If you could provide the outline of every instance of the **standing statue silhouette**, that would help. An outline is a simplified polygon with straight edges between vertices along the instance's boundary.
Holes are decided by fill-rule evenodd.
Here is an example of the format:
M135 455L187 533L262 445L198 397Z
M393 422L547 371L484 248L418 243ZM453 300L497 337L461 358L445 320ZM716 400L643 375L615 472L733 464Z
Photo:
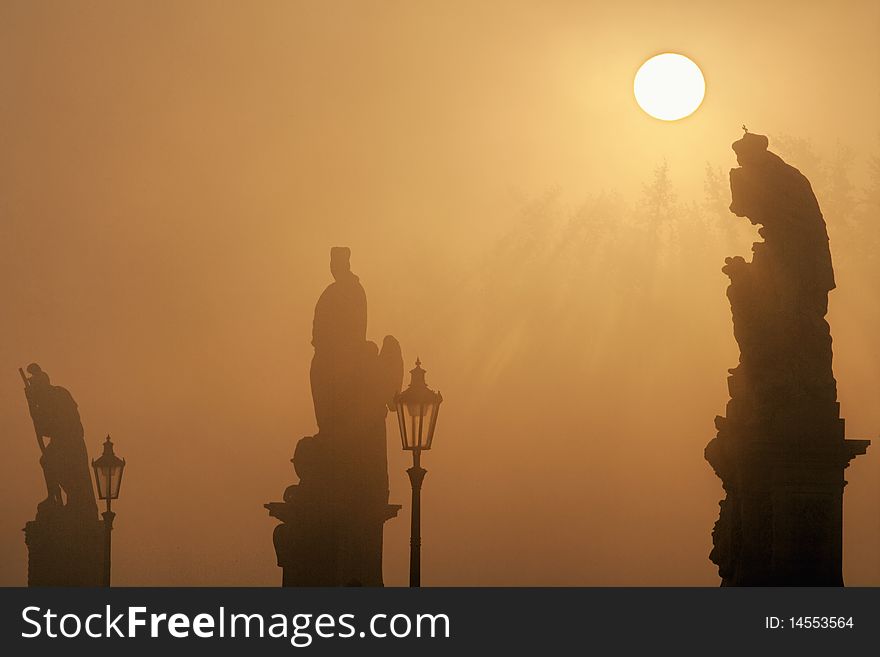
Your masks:
M346 405L353 403L352 395L348 394L357 382L357 370L369 347L366 339L367 319L367 306L366 295L358 277L350 271L350 249L343 247L333 247L331 251L330 269L334 280L324 291L316 304L313 323L312 344L315 350L310 372L312 394L319 434L336 434L341 427L336 426L348 412Z
M728 384L730 396L725 417L716 417L717 435L707 446L704 455L722 481L726 493L713 534L714 547L710 556L726 586L785 585L842 585L843 471L854 457L865 452L870 441L845 440L832 365L832 339L827 321L828 293L836 287L825 222L808 179L769 150L767 136L746 132L733 146L740 166L730 171L731 212L761 226L751 263L738 256L727 259L722 271L731 279L727 292L732 311L734 334L740 349L739 364L729 372Z
M298 440L292 461L300 482L286 489L283 502L267 503L270 515L283 521L273 535L279 564L283 569L282 583L287 586L308 585L382 585L382 529L385 521L395 516L400 506L388 504L388 486L385 419L395 394L400 390L404 371L399 343L390 335L384 338L381 352L375 343L367 340L367 298L357 276L350 271L350 249L336 246L331 251L330 269L334 280L321 295L315 307L312 341L315 350L309 373L318 433Z

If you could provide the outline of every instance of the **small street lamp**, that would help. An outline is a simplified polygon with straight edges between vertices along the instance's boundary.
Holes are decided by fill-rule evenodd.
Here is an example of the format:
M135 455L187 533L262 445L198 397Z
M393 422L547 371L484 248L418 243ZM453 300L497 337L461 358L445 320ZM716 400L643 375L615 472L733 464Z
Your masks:
M409 387L396 395L394 399L403 449L413 452L413 466L407 470L411 482L412 492L410 572L410 587L420 587L420 495L421 487L426 471L420 465L420 452L431 448L442 396L428 388L425 382L425 373L418 358L415 368L410 371L411 379Z
M113 445L108 434L105 441L103 454L97 459L92 459L99 499L106 500L106 511L101 514L104 520L105 541L104 586L109 588L111 579L111 536L113 521L116 515L111 509L111 501L118 498L120 490L122 475L126 463L124 459L120 459L113 453Z

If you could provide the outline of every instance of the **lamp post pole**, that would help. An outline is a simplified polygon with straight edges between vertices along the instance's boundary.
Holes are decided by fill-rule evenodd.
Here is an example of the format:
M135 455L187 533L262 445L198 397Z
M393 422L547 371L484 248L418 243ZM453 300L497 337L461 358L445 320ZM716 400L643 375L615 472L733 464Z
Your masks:
M118 498L125 461L117 457L113 450L113 445L108 434L105 441L102 455L91 462L94 469L98 498L106 501L106 511L102 513L104 524L104 553L103 586L109 588L111 584L111 542L113 523L116 514L112 510L112 500Z
M111 541L113 522L116 514L111 509L111 499L109 496L106 501L106 511L102 513L104 524L105 553L104 570L104 587L110 588L111 584Z
M411 378L409 388L396 394L394 399L403 449L413 453L413 466L407 470L412 490L409 587L420 587L420 554L421 548L420 525L420 504L421 488L426 472L420 465L421 451L431 449L440 404L443 400L441 395L427 387L425 380L425 372L417 358L415 368L410 370Z
M420 465L420 449L416 448L413 452L413 466L407 470L410 479L412 491L410 552L410 587L420 587L420 548L421 544L420 533L420 495L422 483L426 472Z

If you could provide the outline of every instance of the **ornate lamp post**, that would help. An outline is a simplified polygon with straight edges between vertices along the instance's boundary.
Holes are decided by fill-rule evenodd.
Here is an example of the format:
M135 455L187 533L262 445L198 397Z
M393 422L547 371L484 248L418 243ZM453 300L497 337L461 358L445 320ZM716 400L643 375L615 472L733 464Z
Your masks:
M407 470L411 482L412 492L410 572L410 587L420 587L420 495L421 487L426 471L420 465L420 452L431 448L442 396L428 388L425 382L425 373L418 358L415 368L411 370L411 379L409 387L396 395L394 401L396 408L403 449L413 452L413 466Z
M104 450L100 458L92 460L99 498L106 501L106 511L101 514L104 520L105 542L104 585L109 588L111 579L111 536L113 521L115 514L111 509L111 501L118 498L120 490L122 476L126 461L117 457L113 451L113 445L108 434L104 446Z

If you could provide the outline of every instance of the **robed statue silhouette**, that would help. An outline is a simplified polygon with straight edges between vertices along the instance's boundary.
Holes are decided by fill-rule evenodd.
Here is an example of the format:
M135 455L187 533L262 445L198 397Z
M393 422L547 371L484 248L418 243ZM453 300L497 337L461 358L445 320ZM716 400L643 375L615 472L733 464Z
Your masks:
M404 376L399 342L390 335L384 338L381 350L367 338L367 298L359 280L350 268L350 249L342 247L331 248L330 270L334 280L320 296L315 309L312 337L314 353L309 374L318 433L298 440L292 461L300 482L286 489L283 502L266 504L271 514L284 522L275 531L275 545L284 585L382 585L382 525L397 513L399 506L388 504L388 486L385 419Z
M726 495L713 534L714 547L710 556L726 586L785 585L842 585L842 537L843 471L853 457L865 453L869 441L845 440L832 366L832 339L826 316L829 292L836 286L824 218L807 177L770 151L767 136L746 132L733 146L739 166L730 172L731 212L761 226L751 263L739 256L728 258L722 270L731 280L727 292L731 305L734 334L740 349L740 361L727 378L730 396L725 417L716 417L717 436L706 447L705 456L723 482Z

